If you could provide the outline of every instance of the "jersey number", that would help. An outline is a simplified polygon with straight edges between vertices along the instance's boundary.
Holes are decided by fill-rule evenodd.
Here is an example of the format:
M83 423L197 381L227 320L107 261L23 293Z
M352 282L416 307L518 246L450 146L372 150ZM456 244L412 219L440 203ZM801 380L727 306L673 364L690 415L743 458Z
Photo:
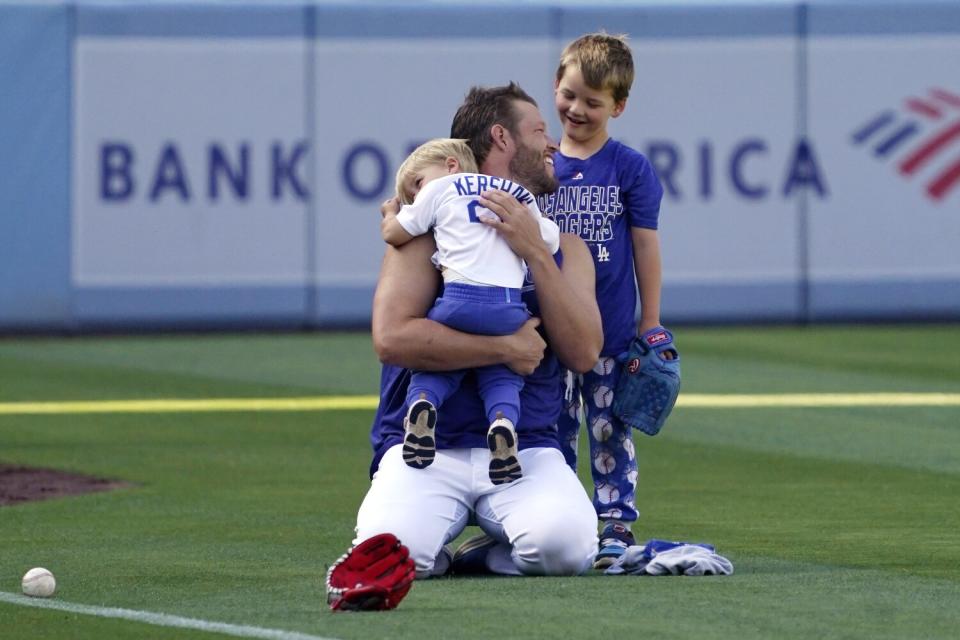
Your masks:
M605 245L598 245L598 251L597 258L598 262L610 262L610 255L608 250Z
M477 215L476 210L481 207L478 200L473 200L468 203L467 208L469 219L472 223L482 223L482 221Z

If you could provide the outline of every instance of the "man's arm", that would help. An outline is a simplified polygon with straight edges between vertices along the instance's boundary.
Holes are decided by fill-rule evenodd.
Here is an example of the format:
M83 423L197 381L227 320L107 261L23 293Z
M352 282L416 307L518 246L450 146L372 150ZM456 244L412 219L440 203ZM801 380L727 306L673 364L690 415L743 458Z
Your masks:
M502 191L491 191L483 194L479 202L497 215L498 219L483 219L484 223L497 229L518 255L526 261L536 288L541 314L551 347L565 366L577 372L584 372L596 365L603 342L602 324L595 294L595 275L593 261L588 249L581 239L571 234L560 234L560 247L563 252L563 268L558 268L540 233L539 225L527 212L526 208L512 196Z
M578 373L586 372L596 365L603 343L603 335L601 318L595 295L595 276L593 259L585 243L576 235L564 233L560 237L560 247L563 253L563 266L558 270L552 256L543 264L528 264L535 284L542 317L549 339L549 343L560 360L566 367Z
M539 320L531 319L515 334L507 336L482 336L460 332L425 318L437 294L440 281L439 274L430 261L436 246L431 235L423 235L415 238L399 248L387 247L373 303L372 333L375 351L382 362L420 370L441 371L484 366L503 363L520 375L530 374L542 360L545 343L536 331Z

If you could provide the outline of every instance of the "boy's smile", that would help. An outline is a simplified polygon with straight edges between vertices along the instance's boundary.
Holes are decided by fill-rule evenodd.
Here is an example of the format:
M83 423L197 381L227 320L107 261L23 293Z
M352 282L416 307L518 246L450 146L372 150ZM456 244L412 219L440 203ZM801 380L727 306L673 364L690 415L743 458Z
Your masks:
M565 143L569 141L576 150L592 152L600 148L608 137L606 125L608 118L620 116L625 106L625 101L618 104L613 99L611 89L596 90L586 85L578 65L568 65L563 76L557 83L555 93L555 104L563 129Z

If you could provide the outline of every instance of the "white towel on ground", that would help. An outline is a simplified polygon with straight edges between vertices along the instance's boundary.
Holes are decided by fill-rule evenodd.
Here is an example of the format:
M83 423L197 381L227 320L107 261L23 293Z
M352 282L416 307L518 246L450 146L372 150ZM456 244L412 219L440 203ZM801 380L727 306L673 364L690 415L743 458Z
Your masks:
M660 540L651 540L644 546L636 545L628 547L624 554L604 572L608 575L685 575L692 576L715 575L732 575L734 566L728 559L716 553L712 545L700 543L673 542Z

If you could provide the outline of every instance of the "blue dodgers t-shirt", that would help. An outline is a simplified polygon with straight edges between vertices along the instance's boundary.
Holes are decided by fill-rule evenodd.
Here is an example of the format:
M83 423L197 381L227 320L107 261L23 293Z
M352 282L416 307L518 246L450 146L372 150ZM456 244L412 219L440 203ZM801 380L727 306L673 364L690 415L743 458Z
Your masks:
M538 447L559 448L556 425L563 403L564 384L561 366L554 353L548 347L539 366L531 375L524 378L524 386L520 393L521 413L516 429L519 449ZM475 374L470 370L464 377L460 387L438 409L438 420L436 428L436 444L438 449L466 448L487 448L486 436L489 425L484 407L477 388ZM376 470L383 455L390 447L402 443L404 434L403 421L406 414L406 397L411 370L391 365L382 365L380 385L380 403L372 425L370 439L374 454L370 469L371 477ZM533 316L539 317L539 307L533 286L528 280L523 288L522 299ZM562 252L558 251L554 257L558 265L562 265Z
M558 224L560 231L578 235L586 242L592 253L596 269L596 293L603 324L604 338L603 356L614 356L626 351L636 332L635 320L637 299L631 227L657 229L663 189L651 165L644 155L613 139L609 139L603 147L588 159L571 158L558 152L554 154L555 170L560 185L556 193L538 198L541 210Z

